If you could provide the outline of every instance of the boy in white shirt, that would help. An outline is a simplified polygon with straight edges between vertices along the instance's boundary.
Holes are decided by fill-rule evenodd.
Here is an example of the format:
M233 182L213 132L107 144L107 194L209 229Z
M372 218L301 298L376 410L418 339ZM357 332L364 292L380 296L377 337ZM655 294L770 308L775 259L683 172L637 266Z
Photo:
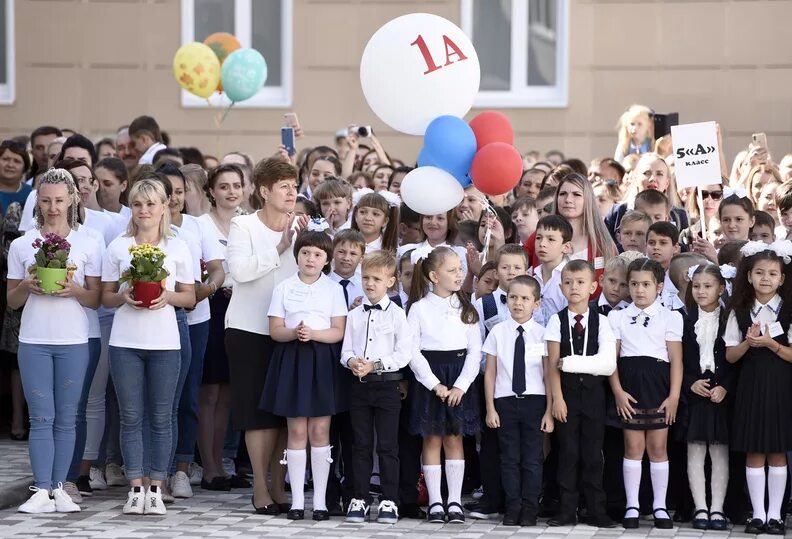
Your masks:
M502 524L510 526L536 526L542 478L544 432L553 431L552 400L546 372L546 349L543 337L544 328L531 319L540 302L538 281L528 276L515 277L509 287L507 299L510 315L509 319L496 325L489 334L482 349L487 355L487 362L484 387L488 427L498 429L502 482L505 495L506 513Z
M361 304L363 294L358 269L365 252L365 240L358 230L346 229L338 232L333 239L333 269L328 276L343 287L345 299L350 310Z
M560 289L561 272L572 249L572 240L573 230L568 221L559 215L548 215L541 218L537 223L536 234L535 253L540 262L539 266L533 268L533 275L540 285L541 291L541 307L534 315L534 320L541 325L545 326L550 317L565 307L567 303Z
M650 226L647 233L646 253L648 258L659 263L665 272L663 287L660 297L660 301L666 308L674 310L675 300L679 291L672 281L668 271L673 257L680 253L679 238L679 231L676 226L669 222L663 221L657 221Z

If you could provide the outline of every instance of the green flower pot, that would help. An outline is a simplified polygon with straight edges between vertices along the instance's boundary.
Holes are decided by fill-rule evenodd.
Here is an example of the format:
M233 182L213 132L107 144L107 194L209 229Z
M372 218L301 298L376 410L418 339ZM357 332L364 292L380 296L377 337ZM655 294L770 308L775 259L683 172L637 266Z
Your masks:
M39 286L41 287L45 294L51 294L64 288L62 285L56 283L66 281L67 275L67 269L45 268L36 268L37 279L39 280Z

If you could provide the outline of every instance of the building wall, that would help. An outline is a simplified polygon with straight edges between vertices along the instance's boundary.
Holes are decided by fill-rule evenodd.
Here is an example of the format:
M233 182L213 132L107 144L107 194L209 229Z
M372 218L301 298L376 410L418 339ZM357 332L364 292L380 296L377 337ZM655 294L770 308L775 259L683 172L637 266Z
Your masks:
M305 145L328 144L334 132L350 123L373 124L389 154L412 161L420 146L420 139L389 131L369 111L359 85L358 63L367 39L380 25L399 15L423 10L460 22L460 0L294 0L293 105L290 109L233 109L220 129L214 126L216 111L181 108L178 85L171 74L171 60L180 43L180 0L16 0L16 103L0 107L0 136L28 133L37 125L52 123L79 130L95 138L109 134L141 113L152 114L171 135L175 145L196 145L212 155L238 148L259 157L275 152L284 111L296 110L308 135ZM752 131L767 131L771 151L778 157L792 149L792 57L787 38L792 2L773 0L570 0L570 75L568 107L560 109L508 109L521 151L558 149L584 159L611 154L615 145L615 123L622 110L634 102L647 104L660 112L678 111L683 122L718 120L723 127L727 152L731 156L749 141Z

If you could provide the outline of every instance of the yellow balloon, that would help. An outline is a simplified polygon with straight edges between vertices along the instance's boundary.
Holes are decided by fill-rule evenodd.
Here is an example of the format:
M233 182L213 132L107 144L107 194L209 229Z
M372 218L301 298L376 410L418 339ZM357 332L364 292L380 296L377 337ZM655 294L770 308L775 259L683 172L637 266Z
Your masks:
M220 81L220 63L212 49L203 43L195 42L183 45L176 53L173 60L173 70L174 76L182 88L195 95L205 99L211 96L216 90Z

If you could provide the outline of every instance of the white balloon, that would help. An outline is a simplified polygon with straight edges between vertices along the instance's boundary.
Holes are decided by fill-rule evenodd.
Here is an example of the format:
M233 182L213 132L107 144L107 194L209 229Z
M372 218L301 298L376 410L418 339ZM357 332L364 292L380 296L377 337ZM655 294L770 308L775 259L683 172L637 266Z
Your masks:
M367 44L361 59L360 76L363 92L370 107L381 120L395 130L414 135L423 135L429 123L438 116L447 115L463 117L471 108L480 86L480 68L478 56L469 38L459 27L442 17L424 13L414 13L396 18L379 28Z
M434 215L444 213L456 207L464 197L464 190L456 179L447 172L439 168L431 166L423 166L413 170L406 175L402 182L400 191L403 202L411 209L423 215Z

